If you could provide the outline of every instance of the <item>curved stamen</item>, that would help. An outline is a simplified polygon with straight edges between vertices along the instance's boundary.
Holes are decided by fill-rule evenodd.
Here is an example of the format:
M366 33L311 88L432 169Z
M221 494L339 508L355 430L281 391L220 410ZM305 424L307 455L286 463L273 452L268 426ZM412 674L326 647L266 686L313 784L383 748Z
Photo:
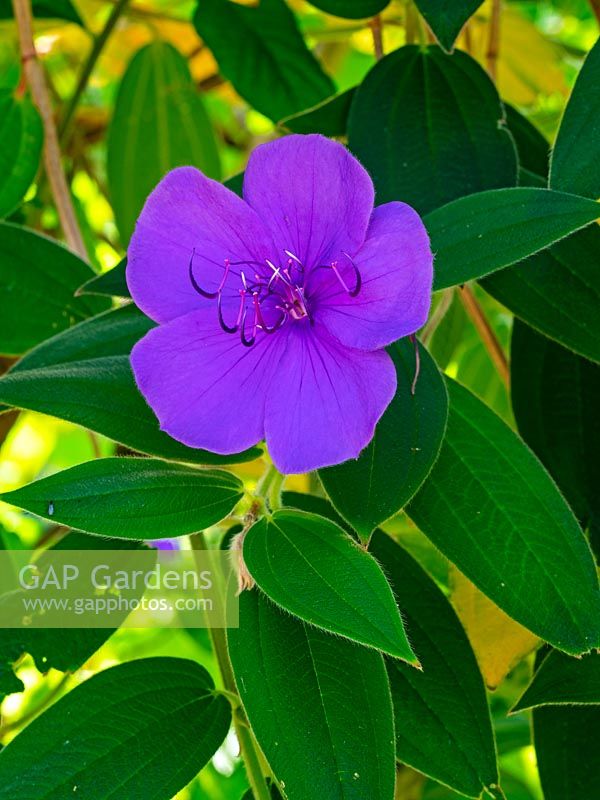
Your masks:
M284 253L293 261L298 265L298 269L301 274L304 274L304 265L297 256L290 251L284 249Z
M350 297L356 297L359 293L362 287L362 277L360 272L356 264L351 256L346 252L342 250L342 254L350 261L355 273L355 284L354 288L350 291L346 286L346 292L347 290ZM341 279L340 275L337 277Z
M272 326L267 325L262 314L262 311L260 307L260 301L256 291L253 295L253 300L255 311L255 315L258 327L266 333L271 334L275 332L281 328L287 318L287 312L279 307L276 307L283 312L281 316Z
M202 288L197 282L193 273L193 261L195 254L195 248L193 248L188 269L189 277L193 287L199 294L207 299L215 299L222 290L229 274L230 266L229 258L224 260L224 272L220 283L216 291L210 292Z
M256 309L254 312L254 320L252 330L252 334L250 339L246 338L245 328L245 324L247 315L247 309L245 305L244 308L240 325L241 339L242 344L247 347L251 347L256 341L257 322L256 313Z
M222 311L222 292L218 292L217 305L219 323L221 327L226 333L233 334L239 330L241 317L245 302L245 291L240 289L240 305L236 321L234 325L230 326L225 322Z

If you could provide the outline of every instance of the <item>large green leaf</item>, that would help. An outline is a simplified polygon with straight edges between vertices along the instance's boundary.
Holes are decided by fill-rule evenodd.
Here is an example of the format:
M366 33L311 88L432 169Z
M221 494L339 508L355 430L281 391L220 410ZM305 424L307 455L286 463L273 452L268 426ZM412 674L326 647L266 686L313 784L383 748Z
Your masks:
M43 129L40 116L28 97L16 98L10 89L0 89L0 217L6 216L16 208L26 193L34 178L39 165L43 140Z
M211 677L204 668L192 661L178 658L156 657L127 662L100 672L71 691L32 723L0 753L0 800L56 800L73 797L107 800L118 797L134 800L168 800L188 783L206 763L221 744L229 728L231 717L229 702L215 691Z
M107 173L116 221L123 240L128 241L147 195L167 172L177 166L188 165L196 166L209 176L216 179L220 178L220 162L213 130L201 97L196 90L185 59L173 46L160 40L156 40L137 52L128 67L120 85L107 143Z
M463 627L446 597L412 557L379 530L374 536L370 548L388 575L399 606L405 619L411 642L421 662L422 673L398 661L388 660L387 664L395 712L396 752L398 760L471 797L479 797L483 789L497 783L498 777L494 740L484 685L476 660Z
M293 133L305 134L318 133L328 137L343 137L346 133L348 116L356 88L351 88L324 101L309 109L280 120L279 126Z
M598 40L588 55L582 67L565 110L552 154L550 169L550 187L587 196L597 199L600 195L600 40Z
M32 656L38 670L44 672L52 668L65 672L78 670L90 657L114 633L112 628L67 628L62 630L25 626L2 630L0 637L0 702L6 694L22 691L24 687L21 681L13 672L13 666L25 652ZM146 546L138 542L117 541L90 536L79 532L71 532L55 545L36 558L36 563L40 570L44 569L46 563L51 565L53 555L56 551L73 550L137 550ZM131 600L140 598L145 588L142 584L127 595ZM127 609L123 614L123 620L129 613ZM0 593L0 607L3 601Z
M280 610L258 591L244 591L240 597L240 628L228 630L229 651L238 689L252 729L274 773L288 797L294 800L314 800L315 794L327 800L392 800L394 793L394 736L392 708L389 685L382 657L379 653L313 627Z
M481 285L495 298L532 327L578 353L595 361L600 361L600 318L597 311L600 300L600 226L592 225L515 266L497 273L485 279Z
M202 0L198 5L194 18L194 24L199 34L214 54L222 74L231 82L238 93L255 109L276 121L315 105L335 93L334 86L306 45L291 11L283 0L262 0L258 6L244 6L229 0Z
M95 276L84 283L76 292L77 295L86 294L92 294L103 295L112 297L129 298L130 294L126 281L126 270L127 260L125 257L114 267L108 271Z
M350 460L340 465L319 471L319 476L335 508L356 530L364 540L368 540L374 528L401 509L415 493L426 477L437 457L445 430L448 402L445 386L434 361L423 347L419 345L421 367L414 395L411 390L415 368L415 351L412 344L406 339L388 348L397 369L398 385L395 397L378 424L372 441L356 460Z
M441 289L481 277L510 265L543 249L596 220L600 212L600 205L585 198L541 188L519 187L486 191L458 199L429 213L425 220L435 258L434 289Z
M106 308L108 303L102 298L75 298L74 291L92 274L90 268L80 259L60 244L31 230L10 223L0 222L0 354L18 355L58 332Z
M596 706L570 708L566 707L542 707L533 710L533 734L539 773L545 800L591 800L600 796L600 759L598 759L598 743L600 739L600 708Z
M600 466L597 459L600 448L600 428L598 424L598 410L600 406L600 366L581 357L540 335L519 320L514 321L511 348L511 390L513 410L520 434L537 455L557 482L584 528L589 527L593 544L600 546L600 513Z
M415 0L417 7L431 28L441 45L448 51L452 49L453 45L463 26L469 18L477 9L484 0L463 0L459 2L448 2L448 0Z
M373 16L377 14L385 8L390 2L390 0L310 0L310 4L330 14L340 17L350 19L361 19Z
M515 185L517 177L517 158L512 138L503 124L504 113L495 87L481 67L465 53L444 54L439 47L406 46L390 54L377 63L357 90L351 107L348 128L350 148L369 171L375 183L379 202L405 200L423 214L460 197L478 191Z
M512 709L513 712L546 705L600 705L600 653L596 652L586 655L581 658L573 658L557 651L551 651L538 667L530 684Z
M52 415L86 427L138 451L169 459L204 464L218 464L252 460L262 452L257 448L251 448L243 453L224 457L202 450L190 448L172 439L159 429L158 421L137 389L129 363L129 353L132 347L154 324L134 306L129 305L86 321L44 342L25 356L5 375L0 378L0 403Z
M416 659L409 644L389 585L377 562L336 524L322 517L297 511L282 510L254 525L244 537L243 552L246 567L261 589L275 602L291 613L309 623L362 644L378 649L392 656L416 663Z
M224 471L200 470L155 459L137 458L104 458L78 465L0 496L2 500L60 524L90 533L126 539L159 539L193 533L215 524L228 515L243 496L243 484L236 476Z
M446 435L439 458L425 483L407 508L407 513L444 555L448 558L494 602L513 618L560 649L573 654L586 652L600 645L600 594L595 566L591 552L577 521L553 482L531 451L491 410L458 383L448 380L450 410Z
M84 26L82 20L70 0L33 0L32 5L33 16L38 19L61 19ZM10 19L13 15L12 3L11 0L0 0L0 19Z

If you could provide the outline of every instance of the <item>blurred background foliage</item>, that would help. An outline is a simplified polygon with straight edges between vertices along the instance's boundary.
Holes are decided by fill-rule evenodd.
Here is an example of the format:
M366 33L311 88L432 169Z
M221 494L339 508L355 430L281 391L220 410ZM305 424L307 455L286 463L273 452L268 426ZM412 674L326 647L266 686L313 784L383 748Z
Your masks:
M279 134L278 124L250 107L221 75L211 51L204 45L191 21L198 5L192 0L133 0L122 5L116 25L101 53L62 139L68 176L91 264L101 273L121 261L140 201L170 164L151 163L129 146L132 127L155 140L155 147L174 146L181 164L191 160L215 178L228 179L243 170L251 148ZM445 561L402 514L387 525L431 572L453 600L470 637L489 688L499 687L491 697L506 794L510 800L541 798L527 717L504 718L530 677L531 663L520 659L537 644L531 635L507 617ZM587 0L504 2L496 80L501 97L518 109L552 142L575 75L598 34L596 19ZM9 695L1 705L0 744L6 744L34 716L90 674L124 660L152 655L177 655L198 660L216 675L205 631L120 629L75 675L39 671L28 656L16 668L26 691ZM9 490L32 480L115 450L115 444L70 424L29 412L0 414L0 491ZM36 2L35 47L42 59L61 126L94 42L117 3L103 0L66 0L51 5L62 10L62 19L45 18L46 4ZM443 293L436 301L447 305L445 316L428 343L440 366L470 388L512 425L508 392L457 295ZM372 32L367 21L339 19L299 0L289 0L307 42L340 93L359 84L374 63ZM176 795L181 800L240 798L247 786L232 735L190 787ZM0 503L0 547L31 547L60 535L59 531ZM23 90L18 42L9 2L0 1L0 88L21 98ZM60 238L60 228L46 180L42 176L31 187L25 203L11 219ZM385 53L415 39L416 14L412 3L395 0L382 13ZM472 17L456 43L485 66L491 3L486 0ZM397 798L434 800L459 796L405 767L399 777ZM507 349L513 317L485 292L473 288L503 347ZM238 466L234 470L252 485L263 469L259 463ZM286 482L287 489L314 490L306 477L296 476ZM199 134L177 123L177 115L189 113L201 129ZM166 146L161 124L177 139ZM160 70L152 61L156 48L161 48ZM144 108L156 110L146 120ZM2 359L0 371L11 363ZM129 183L138 194L128 194Z

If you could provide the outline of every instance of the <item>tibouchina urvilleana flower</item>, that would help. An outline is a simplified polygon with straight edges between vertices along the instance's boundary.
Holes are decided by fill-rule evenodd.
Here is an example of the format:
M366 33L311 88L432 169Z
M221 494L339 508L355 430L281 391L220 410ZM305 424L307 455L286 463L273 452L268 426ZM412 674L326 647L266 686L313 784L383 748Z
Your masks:
M223 454L238 452L265 439L274 464L284 473L305 472L357 457L373 436L375 425L396 393L396 371L385 346L418 330L426 320L431 300L432 256L427 233L417 213L405 203L393 202L374 208L374 185L364 168L342 145L317 135L291 135L256 148L244 174L243 199L191 167L172 170L151 193L139 218L128 252L127 280L133 298L142 311L159 324L132 349L131 362L138 387L157 416L162 430L187 445Z

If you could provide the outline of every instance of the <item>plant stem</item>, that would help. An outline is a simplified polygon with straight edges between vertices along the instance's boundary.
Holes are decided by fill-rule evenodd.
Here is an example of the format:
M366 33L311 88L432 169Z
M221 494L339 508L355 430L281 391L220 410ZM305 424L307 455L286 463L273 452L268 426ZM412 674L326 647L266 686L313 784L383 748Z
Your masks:
M93 45L84 64L75 88L62 117L59 128L60 141L63 146L68 142L74 114L78 104L87 86L92 73L100 55L118 20L130 0L118 0L111 10L110 14L101 32L95 37Z
M440 300L434 310L426 324L422 330L420 336L422 343L426 346L429 344L439 324L442 322L452 303L454 295L454 287L450 287L442 291Z
M245 766L247 775L255 800L271 800L271 795L262 770L260 751L246 720L241 715L241 708L233 710L233 721L236 734ZM230 694L239 697L234 675L229 657L225 632L223 628L213 628L208 626L209 635L219 668L225 690ZM208 551L205 535L201 531L190 538L194 553Z
M42 119L44 130L44 162L61 225L69 247L83 259L87 259L87 253L78 225L70 193L61 164L61 156L56 127L44 72L41 64L38 60L33 38L31 0L13 0L13 8L18 31L23 68L33 99Z
M258 483L255 495L267 501L267 504L270 511L275 511L281 507L281 489L286 476L278 471L274 464L270 463L265 472Z
M465 285L459 291L459 297L468 315L473 323L501 378L506 387L508 388L510 379L510 375L506 356L494 332L477 300L469 287Z
M381 16L378 14L372 18L369 23L372 33L375 57L378 62L384 55L383 38L383 26Z
M492 0L491 17L490 16L488 46L486 56L487 69L491 78L495 83L497 75L497 62L499 53L500 35L501 0Z

